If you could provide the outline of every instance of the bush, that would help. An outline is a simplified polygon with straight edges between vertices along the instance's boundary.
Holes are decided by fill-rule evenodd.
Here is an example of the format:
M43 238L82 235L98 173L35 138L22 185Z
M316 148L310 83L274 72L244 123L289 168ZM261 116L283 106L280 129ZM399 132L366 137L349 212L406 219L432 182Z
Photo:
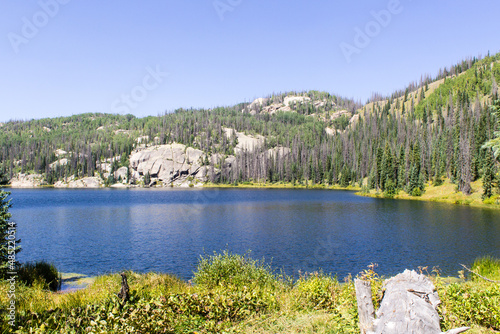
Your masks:
M44 261L32 263L27 263L23 264L19 267L18 272L19 281L23 283L28 286L32 286L36 284L42 284L43 287L52 291L56 291L60 289L61 283L61 278L55 266Z
M230 285L242 288L257 285L261 287L268 286L275 286L278 282L270 267L262 261L254 260L250 258L248 253L244 255L232 254L226 250L221 254L213 253L215 254L205 257L201 256L194 277L194 282L199 285L209 288L213 288L224 285Z
M442 321L445 329L454 328L462 326L469 326L473 324L490 328L496 330L500 330L500 285L491 283L481 283L470 282L463 284L456 283L437 289L442 302L439 309L443 319Z
M297 309L316 310L333 310L335 307L335 298L340 290L340 286L336 279L321 273L312 273L312 274L302 277L297 281L296 285L299 295L297 299Z
M416 188L414 188L411 193L411 196L413 196L417 197L422 196L422 192L420 188L418 187Z
M444 182L444 181L441 176L438 176L436 175L433 181L433 185L434 187L441 186Z

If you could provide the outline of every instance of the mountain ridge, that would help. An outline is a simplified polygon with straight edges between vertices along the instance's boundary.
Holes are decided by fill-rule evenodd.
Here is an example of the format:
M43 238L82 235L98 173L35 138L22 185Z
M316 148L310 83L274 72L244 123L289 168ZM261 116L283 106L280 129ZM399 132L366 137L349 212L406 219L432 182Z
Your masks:
M351 185L386 191L402 190L418 195L428 181L438 182L444 177L450 179L464 193L471 193L470 184L483 176L489 152L480 147L495 136L495 115L491 106L498 94L497 83L500 79L500 54L482 58L470 58L448 69L441 70L435 78L423 77L418 85L413 83L387 97L376 95L364 105L327 92L313 91L274 94L230 107L206 109L181 109L160 116L139 118L132 115L87 114L27 121L12 121L0 125L1 160L0 167L13 187L24 178L39 180L24 184L68 186L77 179L94 178L93 186L130 185L194 186L200 183L279 182ZM136 171L129 160L134 153L151 150L163 150L174 144L184 145L184 150L197 150L199 158L196 164L203 177L198 179L190 168L164 171L163 175L183 175L184 179L169 178L157 179L158 174L150 170ZM252 142L252 149L245 149L243 142ZM167 160L162 158L161 166L168 166ZM496 162L492 166L496 180Z

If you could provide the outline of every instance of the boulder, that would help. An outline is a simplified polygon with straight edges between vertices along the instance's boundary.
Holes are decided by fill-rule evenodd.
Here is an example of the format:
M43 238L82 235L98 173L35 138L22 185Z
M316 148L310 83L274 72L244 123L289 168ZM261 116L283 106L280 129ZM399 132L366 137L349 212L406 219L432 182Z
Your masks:
M115 171L114 176L117 181L120 177L122 180L126 180L127 178L128 168L126 167L120 167L119 169Z
M156 178L164 183L171 183L175 180L188 178L190 176L195 176L200 168L202 159L205 155L203 151L180 144L173 144L165 145L158 145L137 150L130 155L130 166L133 170L131 174L136 180L149 173L152 178Z
M50 164L49 167L51 170L57 168L61 166L66 166L68 163L68 159L64 158L59 160L58 160Z

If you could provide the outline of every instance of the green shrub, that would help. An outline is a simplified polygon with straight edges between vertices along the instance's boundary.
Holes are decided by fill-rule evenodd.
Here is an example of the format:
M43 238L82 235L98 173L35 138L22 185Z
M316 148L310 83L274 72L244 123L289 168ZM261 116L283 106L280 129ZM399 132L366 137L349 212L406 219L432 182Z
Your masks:
M300 278L295 285L299 295L297 299L297 309L314 310L331 310L335 308L335 298L340 290L340 286L336 279L321 273L313 273Z
M442 303L439 308L442 319L444 330L457 327L475 325L487 327L496 330L500 330L500 284L486 283L480 284L473 282L461 284L454 283L437 289Z
M254 260L250 258L248 253L244 255L232 254L226 250L221 254L215 253L206 257L201 256L194 277L194 282L198 285L208 288L212 288L225 285L230 285L242 288L257 285L261 287L268 286L275 286L278 282L270 267L263 262L265 261Z
M443 178L440 176L438 176L436 175L433 180L433 186L436 187L441 186L444 182Z
M417 197L422 196L422 192L420 188L418 187L416 188L414 188L411 193L411 196L413 196Z
M61 282L61 278L58 271L54 265L43 261L38 261L40 262L22 264L19 268L17 272L18 272L19 281L23 283L28 286L32 286L35 284L41 284L45 289L49 289L52 291L56 291L60 289Z

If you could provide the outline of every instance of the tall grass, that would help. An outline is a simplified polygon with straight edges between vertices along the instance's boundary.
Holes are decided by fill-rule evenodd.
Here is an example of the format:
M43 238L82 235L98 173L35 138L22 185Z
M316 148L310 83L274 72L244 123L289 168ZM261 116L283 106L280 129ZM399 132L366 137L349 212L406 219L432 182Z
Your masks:
M500 280L500 259L497 259L490 256L487 256L476 259L472 267L472 270L481 275L493 280ZM474 274L474 279L481 279L476 277Z
M219 286L250 287L257 286L261 287L270 286L276 286L278 283L277 278L269 265L265 264L264 260L257 260L251 259L248 253L244 255L234 254L226 250L219 254L216 253L200 258L193 280L196 284L211 289Z
M349 278L341 284L335 277L320 273L304 274L296 282L285 281L263 261L253 260L248 254L240 255L226 251L200 258L193 285L170 275L154 273L140 274L127 271L131 298L123 305L116 295L120 288L121 275L113 274L97 277L93 284L82 290L69 293L57 293L49 291L38 281L29 287L22 283L17 288L17 305L19 332L82 333L88 332L103 333L161 333L358 333L357 306L354 285ZM443 330L468 325L477 328L470 333L484 333L488 328L500 330L500 285L484 281L469 280L463 283L447 284L435 279L440 298L443 302L440 308ZM498 260L488 258L478 260L473 268L490 278L498 268ZM5 309L10 301L7 297L8 284L0 281L0 310ZM372 268L364 273L365 278L374 280L374 289L382 291L380 282ZM0 313L0 333L9 329L3 321L4 314Z

